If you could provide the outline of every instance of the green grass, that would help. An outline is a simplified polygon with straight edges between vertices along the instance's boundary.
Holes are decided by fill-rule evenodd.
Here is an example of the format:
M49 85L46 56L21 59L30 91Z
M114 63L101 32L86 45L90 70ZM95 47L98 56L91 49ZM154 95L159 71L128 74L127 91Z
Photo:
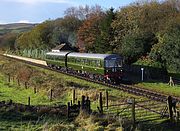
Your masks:
M62 117L63 116L59 117L51 115L52 116L44 115L40 116L37 114L36 114L29 112L19 112L14 110L13 111L11 107L7 108L4 107L0 108L0 130L5 130L3 131L11 130L16 131L23 130L21 131L28 130L43 130L48 123L48 128L59 123L61 123L66 122L66 118ZM51 102L50 101L48 97L46 92L42 90L35 94L34 93L32 88L25 89L24 87L20 87L15 84L11 83L7 83L2 75L0 75L0 101L9 101L10 99L14 101L13 102L19 103L27 105L29 95L31 98L31 105L44 105L56 103L59 100L55 100Z
M157 83L146 82L142 82L144 83L140 83L136 85L141 88L141 87L151 90L162 93L169 95L180 97L180 85L171 86L167 84L169 83L163 83L155 82Z
M119 102L117 101L122 101L132 97L136 99L136 101L140 101L147 100L147 98L142 97L133 95L116 89L109 88L109 87L98 84L91 82L89 82L85 80L80 79L70 76L65 75L63 74L48 70L37 67L33 67L37 69L37 70L41 70L41 71L54 76L61 79L65 83L68 88L75 88L76 90L76 92L83 92L79 95L77 96L77 100L81 100L81 94L86 95L84 96L89 96L89 97L91 101L91 107L92 109L97 111L97 106L99 106L99 102L98 98L94 100L94 95L97 94L99 98L99 92L102 92L103 94L103 103L105 107L105 94L106 90L108 91L109 95L109 101L112 101L108 103L111 104L116 104ZM71 90L65 94L65 97L62 97L61 100L64 103L70 102L70 101L72 97L72 92ZM77 86L71 86L66 83L72 83L76 85Z
M7 101L11 99L12 100L17 103L27 104L28 100L28 97L32 98L31 99L31 104L33 105L37 105L48 104L49 102L48 98L45 92L42 91L38 93L34 94L33 89L31 88L26 89L23 87L19 87L15 85L7 83L4 83L1 77L0 82L0 101Z
M92 104L92 109L97 111L98 102L98 98L94 100L93 99L96 94L99 95L99 92L103 92L103 99L105 103L105 91L108 90L109 94L109 99L113 102L109 102L109 104L116 104L120 101L122 100L126 100L128 98L135 97L137 102L138 101L145 100L147 99L142 97L132 95L115 89L108 88L108 87L97 84L83 80L73 77L51 71L36 67L30 66L34 68L33 69L41 71L44 74L48 74L47 77L52 76L59 79L54 79L56 80L60 80L64 83L64 87L55 87L58 88L66 88L66 90L56 90L58 91L62 91L59 97L55 98L53 102L50 102L47 95L47 90L52 87L47 87L45 86L40 88L39 92L35 95L31 87L27 89L23 87L18 87L16 83L7 84L7 82L5 82L5 78L1 75L0 76L0 101L12 99L14 101L20 103L27 104L27 98L29 95L32 99L32 104L34 105L43 104L52 104L56 103L65 104L71 100L72 96L72 88L74 89L75 87L78 100L82 99L81 98L82 93L84 95L89 96ZM49 127L49 128L46 129L50 129L51 126L58 129L59 127L64 126L63 122L66 122L66 118L47 116L41 118L35 114L23 113L11 112L11 110L9 109L1 109L0 112L0 130L42 130L48 123ZM68 127L67 124L72 124L68 122L64 124ZM30 118L26 120L25 120L21 118ZM145 119L149 119L148 117ZM173 88L175 87L170 87ZM6 119L1 119L4 118ZM88 120L83 120L86 121Z
M51 115L48 115L40 116L36 114L33 114L29 112L24 112L24 113L12 111L9 109L5 109L7 110L0 109L0 118L1 116L0 123L0 130L3 131L37 131L45 129L47 130L55 125L60 123L69 124L66 118L64 117L59 117Z

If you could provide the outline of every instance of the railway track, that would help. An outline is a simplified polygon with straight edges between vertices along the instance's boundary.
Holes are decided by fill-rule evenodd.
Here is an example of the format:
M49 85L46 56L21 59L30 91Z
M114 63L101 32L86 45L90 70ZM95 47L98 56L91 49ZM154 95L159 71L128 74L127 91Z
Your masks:
M23 60L18 58L14 58L6 55L7 56L0 54L2 56L8 58L14 59L28 64L36 66L50 70L54 71L71 76L79 78L87 81L96 83L107 86L111 88L122 90L122 91L130 93L136 95L142 96L148 98L152 100L163 102L166 102L167 100L168 95L163 94L156 92L151 91L146 89L136 87L136 86L129 85L125 84L115 85L106 83L92 79L88 78L85 78L82 74L78 73L80 74L75 73L77 74L71 74L73 73L63 70L58 70L50 68L44 64L32 63L34 62L24 60L23 58ZM180 98L178 97L172 96L172 99L179 103L180 103Z

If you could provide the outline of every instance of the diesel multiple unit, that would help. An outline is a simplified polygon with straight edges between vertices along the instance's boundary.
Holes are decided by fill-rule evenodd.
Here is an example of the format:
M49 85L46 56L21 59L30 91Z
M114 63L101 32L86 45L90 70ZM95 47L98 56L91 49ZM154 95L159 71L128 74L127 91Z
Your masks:
M75 71L80 71L87 74L92 75L92 74L97 77L107 80L116 81L116 82L122 79L123 74L122 72L123 58L120 56L116 54L101 54L85 53L67 52L50 52L46 53L46 61L48 66L54 68L59 69L64 68L68 70L68 69L72 69Z

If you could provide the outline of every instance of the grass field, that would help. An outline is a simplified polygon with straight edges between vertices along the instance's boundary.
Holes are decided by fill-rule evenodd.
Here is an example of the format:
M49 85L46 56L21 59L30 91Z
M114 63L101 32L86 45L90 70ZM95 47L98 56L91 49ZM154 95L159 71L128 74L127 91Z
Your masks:
M0 72L0 101L7 100L11 99L16 102L19 103L27 104L27 97L31 96L31 105L46 105L61 104L65 105L71 100L72 96L72 89L76 89L76 96L77 100L80 100L82 95L88 96L92 102L92 109L97 111L98 102L98 98L99 92L103 92L103 99L105 105L105 91L107 90L109 93L109 104L115 104L133 97L138 101L148 100L142 97L131 95L118 90L113 89L97 84L58 73L40 68L31 66L35 70L39 70L38 74L43 78L43 82L39 88L38 93L34 94L32 86L27 89L22 85L20 88L15 81L10 83L5 82L7 78ZM91 116L89 117L79 117L75 120L71 122L65 118L61 116L53 116L43 115L41 116L27 112L22 113L20 112L16 112L11 109L0 108L0 130L58 130L62 129L67 130L87 130L91 129L104 130L115 129L115 127L120 130L120 124L123 124L118 121L111 120L110 118L95 118ZM163 120L156 122L148 124L148 123L141 125L141 129L147 129L143 125L149 126L149 129L155 129L156 126L160 126L156 129L165 129L160 127L161 124ZM55 95L52 102L50 102L49 97L49 91L52 87L52 84L48 85L51 81L58 85L53 87ZM0 64L7 62L0 59ZM107 123L110 125L101 126L105 123ZM52 77L50 82L49 80L51 76ZM55 82L59 81L58 84Z
M97 110L98 102L98 98L99 92L103 92L103 95L107 89L109 92L109 98L111 102L109 103L112 104L116 103L120 100L123 100L127 98L136 97L138 101L139 100L144 99L144 98L137 97L117 90L110 89L110 88L93 83L82 80L72 77L50 71L35 67L32 67L36 70L38 70L44 74L49 74L43 76L46 77L52 76L52 81L56 81L58 80L64 85L62 86L57 85L59 86L54 87L55 93L59 94L58 95L54 97L53 101L51 103L48 97L48 93L50 88L53 88L46 85L50 84L46 81L49 78L45 78L46 80L44 80L42 85L39 89L38 93L34 94L33 88L31 87L30 86L27 90L23 85L19 87L16 82L16 81L9 83L8 84L6 76L2 75L2 73L0 73L0 101L4 101L3 100L7 101L11 99L15 102L25 104L27 104L28 98L30 95L31 99L31 104L34 105L52 105L56 103L61 104L65 104L65 105L71 100L72 96L72 89L76 89L76 96L77 100L80 100L82 95L84 95L89 96L91 101L92 101L92 108L93 110ZM36 114L32 114L27 112L24 113L11 111L13 110L11 109L7 109L1 108L0 111L0 130L42 130L48 123L48 125L47 129L54 128L52 129L61 128L70 129L74 129L74 127L78 128L78 126L68 122L66 118L50 116L37 116ZM1 58L0 63L2 64L6 63L6 61L2 61L2 59ZM105 97L103 96L104 101ZM73 126L70 125L72 124Z
M44 127L47 123L51 126L58 123L62 123L64 120L65 122L64 118L58 119L57 117L51 116L40 116L36 114L32 114L31 112L20 112L13 110L11 109L13 108L0 108L0 130L5 130L3 131L12 130L18 130L16 131L23 130L43 130L43 128L47 128L49 127ZM35 94L32 88L25 89L24 87L20 87L15 84L17 83L7 83L3 75L0 75L0 101L9 101L10 99L14 101L13 102L27 105L28 101L28 97L31 97L31 104L34 105L48 105L52 104L57 101L50 102L49 98L47 97L46 92L42 90L39 92Z
M158 92L163 93L167 95L170 95L180 97L180 85L171 86L167 84L169 83L153 82L155 83L147 82L141 82L143 83L139 83L135 86L139 86L137 87L142 88L140 87L144 88Z
M26 89L23 87L19 87L15 85L6 83L2 83L4 82L1 80L0 81L0 101L6 101L11 99L12 100L17 103L27 104L28 100L28 97L31 97L31 102L33 105L42 104L47 104L48 100L49 102L47 95L46 97L45 92L41 91L40 93L36 94L34 94L34 90L33 92L32 88ZM2 78L1 76L0 78Z

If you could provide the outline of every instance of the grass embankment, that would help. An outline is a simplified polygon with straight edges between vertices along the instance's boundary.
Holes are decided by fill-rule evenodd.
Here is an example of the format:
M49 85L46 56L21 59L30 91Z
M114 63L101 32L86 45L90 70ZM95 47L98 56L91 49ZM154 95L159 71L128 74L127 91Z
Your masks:
M29 112L20 112L13 109L15 109L13 106L8 108L6 107L4 107L0 108L0 130L38 130L49 129L55 125L59 123L63 123L65 124L67 120L62 116L60 120L57 116L49 115L41 115ZM52 104L56 102L56 100L51 102L50 101L48 97L46 92L42 90L35 94L33 89L31 88L26 89L23 87L18 86L16 83L7 83L4 77L5 76L0 75L0 101L4 101L8 102L10 99L14 101L13 102L27 105L28 101L28 97L31 97L31 105L48 105Z
M92 104L92 109L97 111L99 92L103 92L103 100L105 100L105 91L108 90L109 94L109 105L120 103L128 98L135 97L137 101L146 100L143 98L125 93L118 90L113 89L97 84L79 79L76 78L40 68L31 66L31 69L27 68L27 70L33 70L32 72L34 73L29 80L30 87L27 90L21 82L21 88L17 85L16 81L12 83L8 84L6 76L0 75L0 100L7 100L11 99L16 102L27 104L27 98L29 95L32 99L31 103L34 105L45 104L66 104L71 100L72 96L72 89L76 89L76 96L77 100L80 100L82 95L89 96ZM91 116L86 118L82 119L78 117L75 121L69 122L66 120L68 119L61 116L50 116L44 115L40 116L27 112L22 113L20 112L15 112L11 109L0 109L0 130L46 130L62 130L60 129L69 130L81 130L98 129L96 130L105 129L117 129L121 126L122 122L118 121L114 121L114 119L108 118L100 118ZM37 82L38 93L34 95L33 88L33 82ZM53 100L51 103L48 98L50 89L53 89ZM2 61L0 58L0 63L6 63L6 61ZM17 71L22 69L20 64ZM23 64L24 67L28 65ZM22 73L25 74L25 72Z
M123 100L129 97L133 96L117 90L110 89L106 87L72 77L46 70L39 68L31 67L25 68L25 64L22 65L16 62L12 61L4 61L0 58L0 65L4 64L2 69L9 69L10 66L17 69L16 71L10 69L15 78L23 71L19 71L24 68L22 75L30 73L24 71L29 71L36 74L31 74L31 78L29 78L29 85L27 89L24 86L24 82L21 82L21 86L18 86L16 79L8 83L7 81L8 75L1 75L8 72L1 70L0 75L0 101L6 101L11 99L14 102L25 104L27 105L28 97L31 97L31 105L42 105L46 104L50 105L55 103L57 104L61 104L65 105L71 100L72 96L72 89L76 89L76 96L77 100L81 100L81 96L84 95L88 96L92 102L92 109L97 110L99 92L102 92L108 89L109 93L110 104L113 104ZM56 129L58 130L63 128L68 129L74 130L79 128L84 126L78 123L77 125L78 121L70 123L66 120L68 119L61 116L53 116L41 115L33 114L29 112L19 112L12 110L15 108L0 108L0 130L40 130L45 129L52 130ZM53 100L51 103L48 97L49 97L49 89L53 89ZM38 92L34 95L34 87L33 82L37 82L41 83L37 86ZM103 100L105 97L103 94Z
M12 100L17 103L26 104L27 104L28 100L28 97L32 98L31 99L31 104L34 105L39 105L46 104L50 101L49 100L47 96L44 91L38 92L40 93L35 94L32 88L25 89L24 87L20 87L14 84L5 83L2 79L2 77L0 74L0 101L7 101L11 99Z
M169 83L154 82L144 82L142 83L135 84L139 87L142 88L144 88L155 91L156 92L158 92L168 95L180 97L180 85L171 86L167 84Z

